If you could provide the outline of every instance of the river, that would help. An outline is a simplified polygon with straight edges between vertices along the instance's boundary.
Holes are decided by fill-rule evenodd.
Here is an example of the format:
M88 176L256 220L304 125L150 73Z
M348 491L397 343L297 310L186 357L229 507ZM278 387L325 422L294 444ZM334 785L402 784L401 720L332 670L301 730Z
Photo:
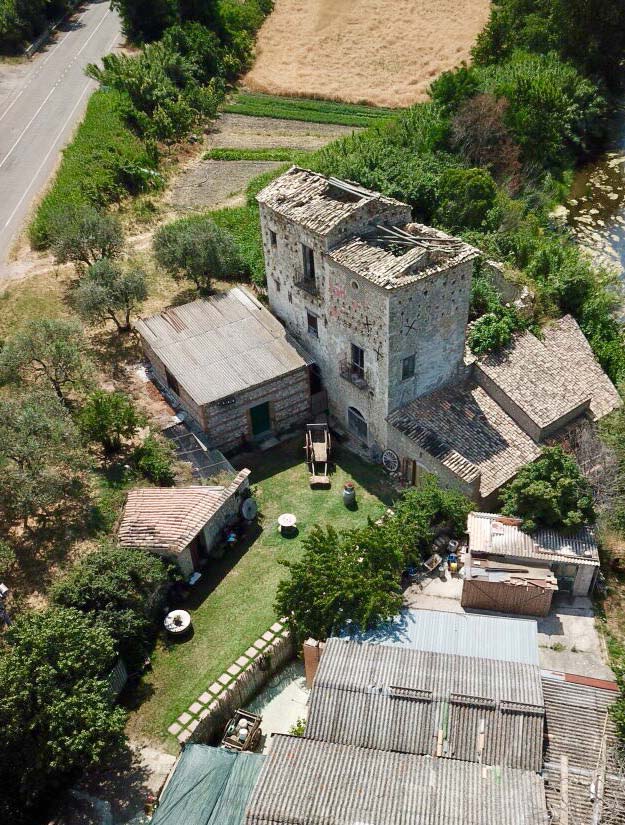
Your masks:
M597 263L605 264L617 270L621 277L625 276L625 102L615 114L605 154L576 173L567 206L568 212L567 220L581 246L587 249Z

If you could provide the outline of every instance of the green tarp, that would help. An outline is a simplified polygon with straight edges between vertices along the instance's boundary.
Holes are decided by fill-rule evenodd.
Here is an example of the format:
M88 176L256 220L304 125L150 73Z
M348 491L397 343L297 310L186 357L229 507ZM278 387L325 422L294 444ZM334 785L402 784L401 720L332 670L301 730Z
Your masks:
M265 757L257 754L232 752L225 749L196 744L186 746L162 795L161 800L152 821L152 825L243 825L246 806L257 779Z

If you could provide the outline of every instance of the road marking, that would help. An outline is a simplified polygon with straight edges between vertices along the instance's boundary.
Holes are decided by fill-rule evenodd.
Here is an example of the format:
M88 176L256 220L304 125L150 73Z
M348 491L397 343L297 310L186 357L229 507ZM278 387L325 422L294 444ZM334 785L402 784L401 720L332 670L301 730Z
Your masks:
M8 227L36 180L39 174L47 162L50 156L54 150L63 133L82 101L85 95L92 86L92 81L89 81L83 91L75 105L54 140L50 149L32 178L30 183L7 220L4 226L5 230Z
M57 84L55 84L28 123L4 158L0 163L0 170L7 161L23 137L39 114L57 87Z

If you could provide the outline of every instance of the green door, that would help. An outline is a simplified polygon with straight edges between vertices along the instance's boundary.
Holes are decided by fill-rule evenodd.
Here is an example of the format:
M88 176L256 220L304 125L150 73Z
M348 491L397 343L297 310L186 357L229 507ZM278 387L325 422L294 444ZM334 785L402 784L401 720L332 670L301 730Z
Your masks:
M269 402L265 402L250 409L250 416L253 436L258 436L268 432L271 430L271 424Z

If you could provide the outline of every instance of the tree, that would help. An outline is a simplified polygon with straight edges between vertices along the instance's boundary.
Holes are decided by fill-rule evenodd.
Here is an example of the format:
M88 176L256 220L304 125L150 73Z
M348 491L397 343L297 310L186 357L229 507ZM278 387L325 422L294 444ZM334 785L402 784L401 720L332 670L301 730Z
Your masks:
M130 398L120 392L110 392L99 389L89 395L78 414L78 423L81 430L87 439L97 442L102 446L106 454L110 454L120 451L122 444L122 439L132 438L145 423L145 417L139 414Z
M133 451L131 459L141 473L156 484L163 486L172 486L175 480L174 471L174 450L172 445L162 437L151 434Z
M154 635L163 602L163 586L168 582L168 565L161 559L143 550L123 548L112 545L104 545L79 561L54 587L52 593L54 602L58 605L79 610L86 615L93 624L106 628L116 644L119 653L130 668L138 668L144 659L150 640Z
M586 524L594 522L596 516L593 504L592 492L589 482L583 477L576 461L559 446L544 448L539 459L523 468L512 481L501 492L504 514L521 518L523 530L530 532L538 527L543 526L570 533L574 533Z
M436 216L438 220L451 229L476 229L482 226L486 220L489 211L494 207L497 194L497 187L491 175L487 170L478 168L452 168L444 171L440 180L440 204Z
M52 251L57 263L74 262L79 268L88 267L103 259L114 259L120 255L124 244L124 236L121 222L116 216L89 206L82 206L69 210L64 210L62 216L56 217L50 230Z
M149 42L161 38L169 27L188 21L195 21L221 34L222 29L218 0L112 0L112 5L119 13L122 19L124 32L133 42Z
M10 382L51 388L62 403L67 404L71 394L83 389L88 383L88 378L91 366L85 354L86 344L81 326L77 321L56 319L33 319L25 323L22 328L6 341L0 353L0 382L5 383Z
M197 216L192 218L184 218L165 225L156 232L153 248L157 262L177 280L188 278L193 282L200 293L209 293L212 280L225 280L240 277L244 271L245 267L237 246L231 234L215 224L209 216Z
M115 663L116 655L113 641L105 627L96 625L76 610L56 608L40 612L25 613L15 621L4 637L6 642L0 651L0 783L0 817L4 822L31 823L37 806L83 770L100 763L124 743L125 712L115 706L106 678Z
M278 586L275 608L278 616L285 616L299 640L310 636L324 640L334 631L351 624L363 629L372 627L396 614L402 602L399 584L403 561L401 550L388 544L383 527L371 524L363 529L339 533L329 526L324 529L316 525L303 541L304 555L298 562L283 562L290 571L290 578L281 581Z
M38 392L14 397L0 397L0 512L6 525L21 521L26 527L31 518L48 513L66 499L77 497L82 489L81 474L85 467L85 459L81 449L79 436L66 408L51 394Z
M126 332L131 330L130 316L137 311L148 296L147 279L145 272L137 266L125 268L107 258L101 258L88 268L70 295L70 302L75 310L86 322L103 324L108 320L113 321L119 332Z

